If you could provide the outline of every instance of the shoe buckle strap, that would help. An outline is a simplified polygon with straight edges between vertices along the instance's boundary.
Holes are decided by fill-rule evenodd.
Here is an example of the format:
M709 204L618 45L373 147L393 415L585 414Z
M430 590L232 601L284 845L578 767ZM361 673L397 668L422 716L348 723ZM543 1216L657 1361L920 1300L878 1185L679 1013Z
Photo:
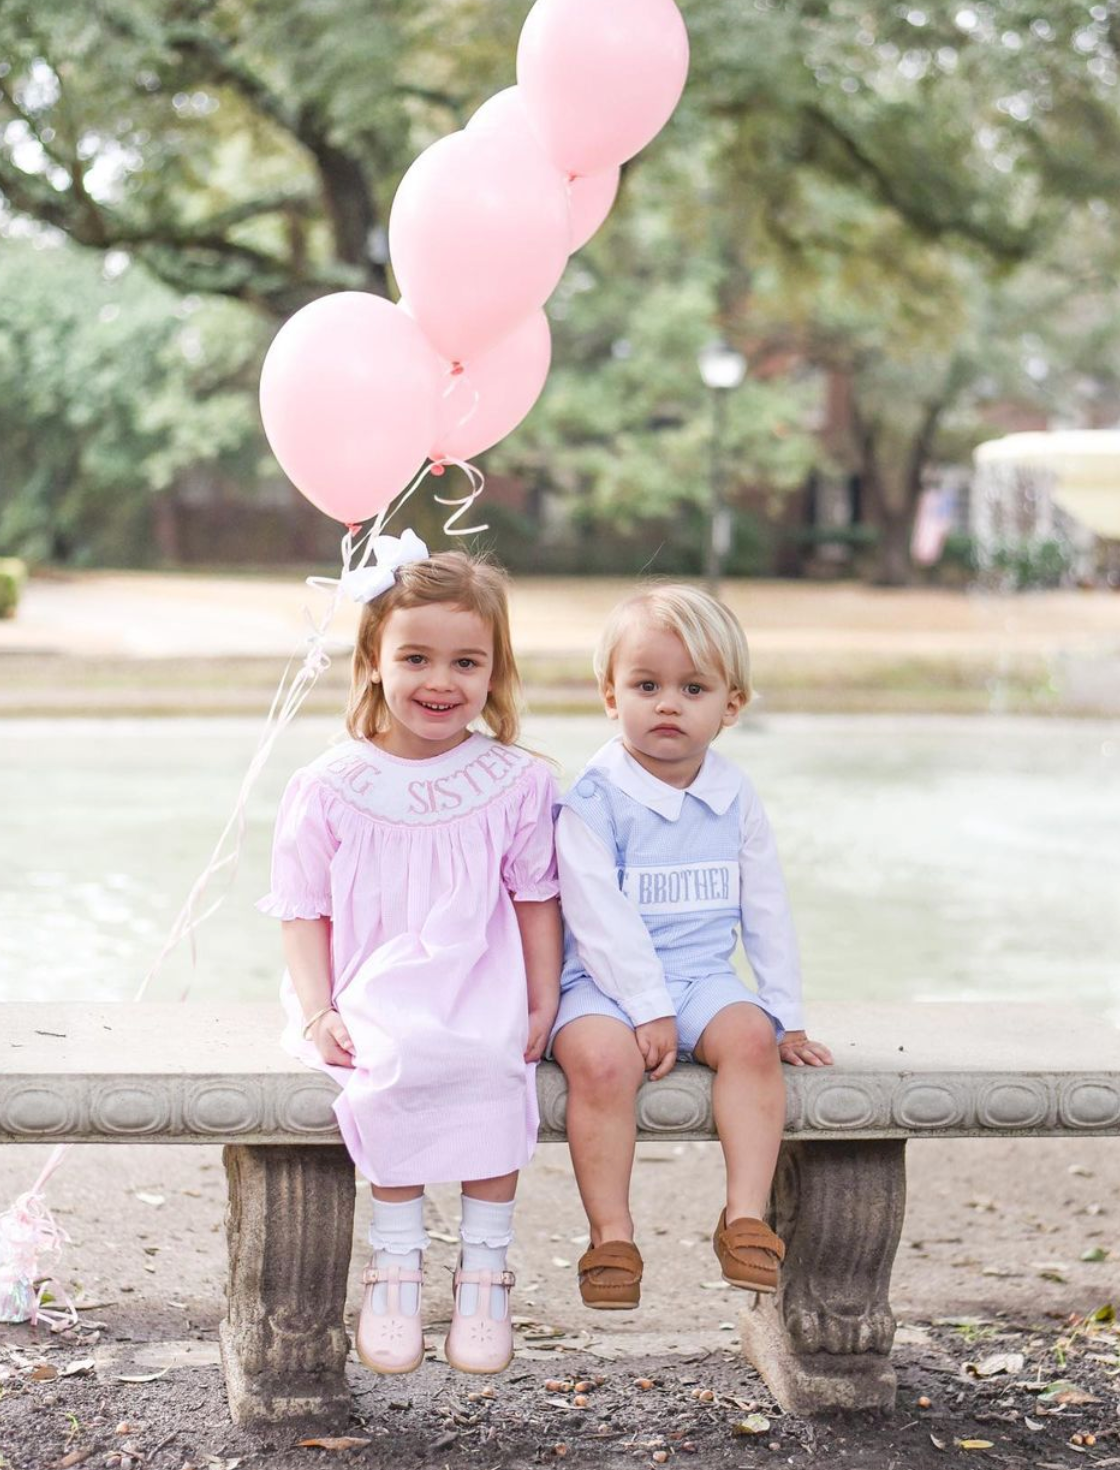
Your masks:
M405 1283L422 1284L423 1276L419 1270L404 1270L400 1268L380 1268L372 1264L363 1269L362 1278L363 1285L371 1286L381 1283L387 1284L391 1290L394 1286Z
M467 1271L458 1268L454 1274L454 1285L471 1284L483 1288L496 1286L504 1288L512 1288L516 1283L516 1277L512 1271L505 1269L500 1272L494 1272L482 1270L476 1271Z

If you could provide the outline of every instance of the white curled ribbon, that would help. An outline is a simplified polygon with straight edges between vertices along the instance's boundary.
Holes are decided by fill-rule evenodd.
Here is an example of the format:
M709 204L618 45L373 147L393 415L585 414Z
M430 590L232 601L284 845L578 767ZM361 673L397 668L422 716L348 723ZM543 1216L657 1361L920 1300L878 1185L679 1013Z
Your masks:
M405 565L427 560L430 553L424 542L410 529L405 529L400 536L380 535L372 539L373 564L361 566L345 572L340 579L341 591L355 602L368 603L392 587L398 570Z

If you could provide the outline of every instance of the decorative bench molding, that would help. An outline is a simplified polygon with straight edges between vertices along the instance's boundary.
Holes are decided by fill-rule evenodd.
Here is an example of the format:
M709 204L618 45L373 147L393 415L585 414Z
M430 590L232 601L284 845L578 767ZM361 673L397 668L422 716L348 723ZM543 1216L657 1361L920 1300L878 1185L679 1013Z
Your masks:
M354 1171L334 1125L332 1082L288 1058L277 1046L281 1015L275 1006L10 1004L0 1009L0 1142L223 1143L229 1184L230 1311L220 1333L231 1411L238 1423L329 1421L346 1399L343 1317L354 1205ZM905 1141L925 1137L1077 1136L1120 1133L1120 1032L1101 1020L1060 1007L912 1004L813 1007L813 1033L832 1047L837 1064L831 1069L787 1069L787 1132L772 1199L772 1216L788 1247L780 1292L742 1313L743 1349L790 1412L892 1406L896 1387L889 1356L894 1327L887 1291L905 1207ZM709 1072L684 1063L638 1095L639 1135L646 1139L714 1139ZM538 1070L542 1141L563 1141L566 1093L560 1070L545 1063Z

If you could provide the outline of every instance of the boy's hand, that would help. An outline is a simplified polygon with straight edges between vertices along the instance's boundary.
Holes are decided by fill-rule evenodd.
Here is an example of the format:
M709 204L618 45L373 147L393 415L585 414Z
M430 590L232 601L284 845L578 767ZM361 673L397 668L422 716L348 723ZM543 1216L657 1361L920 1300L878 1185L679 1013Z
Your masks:
M644 1059L646 1070L651 1080L659 1080L671 1071L677 1059L678 1036L674 1017L662 1017L635 1027L635 1040Z
M530 1008L528 1016L528 1040L524 1058L525 1063L532 1063L540 1061L546 1049L556 1013L556 1006L548 1008Z
M325 1062L330 1065L347 1068L354 1068L354 1044L340 1015L333 1010L324 1014L316 1023L310 1034L311 1039Z
M821 1066L830 1065L833 1060L831 1053L827 1047L808 1038L804 1030L798 1031L786 1031L779 1046L780 1057L783 1062L793 1066Z

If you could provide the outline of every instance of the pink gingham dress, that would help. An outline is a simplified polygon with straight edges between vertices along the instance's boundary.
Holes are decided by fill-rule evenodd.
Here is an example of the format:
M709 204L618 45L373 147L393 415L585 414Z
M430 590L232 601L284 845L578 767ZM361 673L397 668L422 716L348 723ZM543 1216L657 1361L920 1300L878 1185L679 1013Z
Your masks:
M329 1067L302 1034L302 1013L287 973L280 994L289 1020L281 1042L294 1056L332 1076L343 1089L334 1106L345 1144L361 1172L376 1185L394 1186L493 1178L524 1166L534 1150L538 1124L534 1067L522 1060L527 1041L527 993L524 960L513 900L542 901L558 894L553 839L554 783L546 765L524 751L475 733L450 752L425 760L399 759L360 739L339 744L292 777L281 804L275 837L271 892L257 907L277 919L332 919L333 1000L355 1044L355 1069Z

